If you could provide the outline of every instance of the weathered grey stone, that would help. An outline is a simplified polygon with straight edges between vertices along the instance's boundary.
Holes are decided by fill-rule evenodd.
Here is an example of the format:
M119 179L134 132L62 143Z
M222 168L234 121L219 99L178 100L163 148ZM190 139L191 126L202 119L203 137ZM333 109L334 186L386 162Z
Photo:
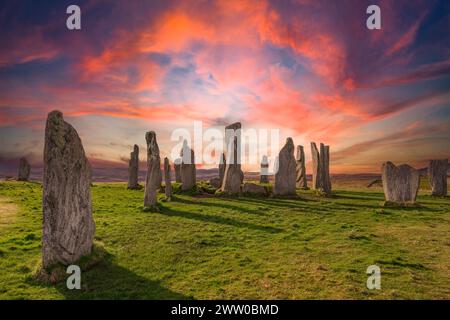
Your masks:
M441 160L430 160L428 168L428 177L432 190L432 195L437 196L447 196L447 177L448 163L448 159L443 159Z
M328 195L332 194L331 193L331 181L329 171L329 146L325 146L324 144L320 143L320 154L315 143L313 142L311 143L312 165L312 179L313 177L312 185L313 189L321 191Z
M63 114L58 111L53 111L48 114L45 132L43 189L43 229L42 242L43 268L49 267L58 262L67 265L75 262L82 257L91 253L95 229L95 224L93 220L90 187L91 182L90 167L83 148L82 143L75 129L63 119Z
M19 161L18 177L18 181L27 181L29 180L30 170L30 166L26 158L22 157Z
M211 178L209 182L211 186L218 189L218 187L219 189L221 185L220 182L220 178L216 177L212 178Z
M194 151L189 148L186 139L183 144L183 147L180 153L182 161L181 166L181 176L182 190L189 190L193 188L196 184L196 173L195 158Z
M226 162L226 157L224 152L223 154L222 152L221 157L219 164L219 178L220 186L222 186L223 181L225 172Z
M269 171L268 173L269 164L268 159L266 155L265 154L262 158L262 160L260 166L260 183L268 183L269 181Z
M133 150L130 154L129 166L128 171L128 189L138 189L139 187L138 179L139 165L139 147L135 144Z
M325 146L322 142L320 145L320 157L321 163L320 167L322 171L321 175L322 185L322 190L325 194L330 195L331 193L331 181L329 173L329 146Z
M161 161L160 156L159 149L156 138L156 134L154 131L146 132L147 152L147 169L145 190L144 201L144 207L154 207L157 202L157 192L161 185L162 178L161 167L160 169Z
M296 163L294 155L294 144L292 138L287 138L284 147L280 150L279 155L277 159L277 165L275 168L275 175L274 190L273 188L274 195L296 195Z
M297 146L296 159L296 187L304 189L308 189L307 185L305 159L305 155L303 146L299 145Z
M182 159L180 158L178 158L174 160L174 166L175 176L175 180L177 183L181 183L181 167Z
M166 156L164 159L164 174L165 188L165 192L166 200L171 200L172 194L171 175L171 170L169 160Z
M237 122L230 125L225 128L226 157L225 171L221 189L222 192L230 194L239 194L241 191L241 185L243 181L244 177L243 171L241 169L241 149L240 145L241 139L241 123Z
M320 155L316 145L314 142L311 142L311 146L312 164L312 189L316 190L320 189L321 185L321 176L320 178L321 171L320 164Z
M267 188L264 186L259 185L252 183L244 183L243 188L243 193L258 195L262 195L266 196L268 193Z
M404 164L397 167L391 162L387 162L382 164L382 179L384 192L386 201L402 204L415 202L419 186L420 176L418 170L415 169L408 165Z

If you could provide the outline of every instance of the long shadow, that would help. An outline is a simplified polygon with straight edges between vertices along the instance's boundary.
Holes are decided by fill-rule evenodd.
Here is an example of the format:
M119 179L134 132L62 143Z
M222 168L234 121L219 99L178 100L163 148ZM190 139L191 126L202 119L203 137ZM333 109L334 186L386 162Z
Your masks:
M235 210L251 214L260 215L265 215L265 213L260 211L261 210L251 210L241 206L235 206L233 205L215 202L211 202L205 203L206 202L188 200L183 198L176 197L172 198L177 202L186 204L203 206L212 207L212 206L219 207L226 209ZM225 200L229 200L231 199L227 199Z
M56 289L67 299L94 299L107 300L132 299L136 300L141 299L179 300L194 299L176 292L162 286L159 281L153 281L145 278L115 263L114 259L111 255L107 255L102 261L88 270L82 270L81 279L81 289L68 290L65 279L56 285ZM52 286L35 283L35 285L42 286Z
M296 200L289 199L269 198L265 199L247 198L239 198L237 201L249 203L255 205L262 205L271 208L276 209L281 207L286 208L309 211L315 209L307 203L314 203L317 201L309 200L305 201L304 199L294 199ZM325 209L321 211L327 211L327 209L323 208Z
M162 207L160 213L169 216L174 216L206 222L210 222L220 224L227 225L235 227L244 228L271 233L279 233L283 231L283 229L268 226L258 225L246 222L236 220L231 218L215 215L201 214L197 214L197 213L178 210L173 210L166 207Z

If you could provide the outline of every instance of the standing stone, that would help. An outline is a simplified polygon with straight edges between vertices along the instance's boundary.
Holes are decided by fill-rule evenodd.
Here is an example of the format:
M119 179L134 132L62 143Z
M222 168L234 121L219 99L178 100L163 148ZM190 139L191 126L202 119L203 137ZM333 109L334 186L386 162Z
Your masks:
M428 168L428 177L432 190L432 196L447 196L447 177L448 163L448 159L444 159L442 160L430 160Z
M44 268L51 266L58 262L67 265L77 261L82 257L91 253L95 229L92 213L90 186L91 182L90 167L83 148L82 143L75 129L69 124L64 121L62 112L53 111L48 114L45 133L43 188L43 229L42 244L43 264Z
M161 187L162 175L160 165L161 164L160 157L159 148L156 139L156 135L154 131L146 132L147 152L147 169L145 191L144 203L144 207L154 207L157 202L157 190Z
M322 171L321 175L322 185L322 190L325 194L330 195L331 195L331 181L329 173L329 146L325 146L322 142L320 145L320 157L321 163L320 167Z
M164 174L165 188L165 192L166 200L171 200L172 194L171 175L171 170L169 160L166 156L164 159Z
M384 192L386 201L400 204L411 203L415 202L419 186L420 176L418 170L415 169L408 165L404 164L397 167L391 162L387 162L382 164L382 179Z
M189 147L186 140L184 140L182 149L180 155L182 160L181 165L181 176L182 190L189 190L195 187L196 183L196 171L194 151L191 149Z
M136 145L134 145L134 149L133 150L130 154L129 166L128 171L129 175L128 180L128 189L138 189L139 187L138 179L139 165L139 147Z
M315 143L313 142L311 143L312 165L313 169L312 175L313 179L312 184L314 190L319 190L323 192L328 195L332 194L331 193L331 181L329 171L329 146L325 146L322 142L320 145L320 154Z
M174 161L175 180L177 183L181 183L181 165L182 159L180 158L176 158Z
M18 181L27 181L29 180L30 170L30 166L26 158L22 157L19 161L18 177Z
M304 189L308 189L307 184L306 174L305 159L305 155L303 146L299 145L297 146L296 159L296 187Z
M319 190L321 186L321 178L320 176L321 172L320 163L320 155L316 145L314 142L311 142L311 146L312 164L312 188L315 190Z
M279 155L277 161L277 166L275 172L274 195L296 195L296 161L294 155L294 144L292 138L287 138L284 147L280 150Z
M269 183L269 175L268 170L269 166L268 159L266 155L265 154L262 158L261 164L260 167L260 183Z
M241 185L244 179L244 175L241 169L241 149L240 145L241 141L241 122L237 122L225 127L226 158L225 170L221 190L222 192L230 194L239 194L241 191Z
M219 164L219 187L222 186L223 181L225 172L226 162L226 157L224 152L223 154L222 152L221 157Z

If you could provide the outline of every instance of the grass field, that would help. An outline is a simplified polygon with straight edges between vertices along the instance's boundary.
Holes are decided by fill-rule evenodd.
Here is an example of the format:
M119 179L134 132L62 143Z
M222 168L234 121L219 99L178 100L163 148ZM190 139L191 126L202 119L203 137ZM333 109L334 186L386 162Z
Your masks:
M289 299L450 299L450 198L433 198L424 190L417 199L421 207L397 208L385 208L380 205L384 199L381 189L357 189L335 190L333 198L320 198L311 191L299 191L300 199L259 198L255 197L223 198L208 196L175 195L173 202L161 202L159 213L142 212L143 190L133 191L127 190L124 184L96 184L92 187L94 214L96 225L96 243L109 253L102 263L82 273L82 290L67 290L64 282L56 286L39 284L34 280L33 273L40 260L41 230L41 186L37 183L0 182L0 299ZM367 290L366 285L366 268L374 263L381 268L381 290Z

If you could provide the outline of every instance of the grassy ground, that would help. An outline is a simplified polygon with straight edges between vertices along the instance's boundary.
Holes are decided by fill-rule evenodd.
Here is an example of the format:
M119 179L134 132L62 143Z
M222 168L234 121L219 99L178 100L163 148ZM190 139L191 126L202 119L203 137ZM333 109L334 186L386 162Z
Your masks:
M82 273L82 290L67 290L64 283L54 286L36 283L31 276L40 259L41 223L41 186L36 183L0 182L0 189L0 237L0 299L30 299L127 298L146 299L341 299L450 299L450 199L433 198L424 191L417 200L422 206L415 208L384 208L380 205L384 199L381 189L336 190L333 198L319 198L310 191L298 191L302 199L284 199L248 197L232 198L199 197L186 195L176 195L173 202L161 204L159 213L142 212L143 191L127 191L124 184L95 184L93 188L94 218L97 226L96 240L108 253L108 258L92 269ZM372 264L380 265L382 290L367 290L365 269Z

